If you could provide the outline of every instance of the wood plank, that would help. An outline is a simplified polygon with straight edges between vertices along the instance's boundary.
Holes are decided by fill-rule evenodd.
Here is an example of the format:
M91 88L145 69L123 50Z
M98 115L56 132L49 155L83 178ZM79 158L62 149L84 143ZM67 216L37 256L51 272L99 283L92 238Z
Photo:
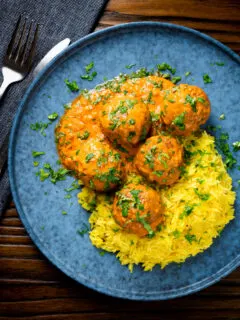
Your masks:
M208 310L221 312L223 310L234 310L240 312L240 308L239 299L233 298L228 300L215 297L201 297L201 300L195 295L189 296L184 298L165 301L144 302L121 300L109 297L99 294L97 298L58 298L45 300L45 299L29 301L0 302L1 315L11 316L32 315L64 313L68 313L73 310L76 312L109 312L114 313L129 312L138 313L158 311L160 308L162 312L167 311L171 308L171 310L177 309L179 312L187 310L193 310L197 312L201 310Z
M22 257L27 258L37 258L41 259L45 258L43 256L37 248L37 247L32 244L30 245L22 245L4 244L0 244L0 257L9 258L18 258Z
M153 21L171 23L181 25L201 31L207 30L208 31L214 31L231 32L235 32L239 33L240 31L239 26L240 22L236 21L234 22L230 20L219 21L213 20L207 20L196 18L191 17L186 19L186 18L177 17L161 16L153 15L155 16L135 15L121 13L113 11L105 11L103 15L98 24L102 26L102 27L106 27L123 23L135 22L140 21Z
M23 259L23 257L20 259L0 258L0 282L5 279L7 280L16 279L24 280L29 281L27 280L39 281L43 280L44 281L48 280L49 281L60 281L64 277L68 278L55 267L46 259L42 260L36 259Z
M194 18L216 20L223 20L240 21L240 2L237 0L233 1L225 0L198 1L186 0L171 0L165 1L147 0L110 0L106 8L106 11L111 11L130 14L134 15L155 16L166 16L175 17Z
M163 315L160 309L156 314L151 312L138 314L129 312L113 313L102 312L92 313L94 312L84 313L70 313L62 314L60 313L56 314L40 315L34 316L14 317L14 320L126 320L130 319L145 320L171 320L182 319L201 320L205 319L212 320L225 320L223 319L239 320L239 315L238 311L232 310L221 310L221 317L214 311L201 311L201 313L197 313L194 311L181 312L179 315L179 313L170 309L165 313ZM1 317L0 315L0 320L9 320L9 317Z
M1 301L13 302L14 301L28 301L44 299L65 298L83 298L97 296L98 293L84 287L71 280L70 281L66 280L65 282L64 280L59 283L41 283L43 284L35 283L2 283L1 286L1 294L0 292ZM219 283L201 291L197 294L200 298L201 296L206 297L212 297L217 296L218 299L223 298L240 298L240 285L231 286L227 286Z
M20 217L6 217L2 219L1 224L2 226L17 227L23 227L22 223L19 218Z
M0 234L5 235L13 235L20 236L25 235L26 237L27 233L24 228L25 227L14 227L4 226L0 225Z
M17 211L15 207L15 204L12 202L9 208L4 212L3 217L3 218L14 217L18 217L18 215Z
M13 235L15 236L7 235L1 235L0 233L0 244L21 244L19 245L26 244L30 244L35 246L29 236L25 235L26 236L19 236Z

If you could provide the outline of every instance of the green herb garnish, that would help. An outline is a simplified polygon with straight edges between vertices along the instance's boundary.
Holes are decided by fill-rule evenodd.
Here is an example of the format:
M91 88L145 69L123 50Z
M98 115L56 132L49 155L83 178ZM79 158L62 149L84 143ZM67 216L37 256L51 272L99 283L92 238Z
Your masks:
M45 152L38 151L40 152L36 151L32 151L32 156L35 157L33 158L38 157L42 155L45 155Z
M82 235L82 237L90 231L88 225L84 224L84 228L80 230L77 230L77 232L81 237Z
M48 127L49 123L37 122L33 124L30 124L30 128L35 131L39 131L43 136L46 136L45 129Z
M191 245L194 240L196 243L197 239L196 236L193 234L186 234L185 237L186 241L187 240Z
M85 162L88 163L94 156L94 154L93 153L89 153L85 158Z
M136 65L137 64L128 64L130 65L126 65L125 68L130 69Z
M240 150L240 141L235 141L237 142L233 142L232 146L233 144L233 151L236 152Z
M180 80L181 82L181 77L179 76L174 76L176 77L172 77L171 81L173 82L171 83L177 84Z
M183 112L177 116L173 121L172 123L176 126L181 130L185 130L185 126L184 122L185 118L185 113L187 112Z
M195 205L186 205L183 212L180 214L179 218L182 219L185 217L190 215L191 214L193 210Z
M193 111L193 112L197 112L196 103L197 103L196 98L191 97L189 94L188 94L185 99L185 103L189 103L190 104Z
M85 65L85 69L88 74L90 71L94 66L94 62L90 62L86 67Z
M159 64L157 64L157 69L160 71L164 71L168 70L173 74L177 73L176 72L176 69L171 67L170 65L164 62L165 63Z
M204 74L203 76L203 80L205 84L212 83L212 80L208 74Z
M56 120L58 117L58 113L54 112L52 114L48 115L48 119L52 121Z
M75 82L77 81L73 81L71 82L67 79L64 80L64 81L67 86L70 90L70 91L75 92L79 91L79 88L77 83Z
M79 134L76 136L82 140L84 140L88 139L89 135L90 135L89 131L85 130L87 131L83 131L85 132L81 135Z
M194 192L195 192L197 196L198 194L199 199L203 201L206 201L210 198L210 194L209 193L205 193L204 195L204 193L200 193L198 190L198 188L194 188Z

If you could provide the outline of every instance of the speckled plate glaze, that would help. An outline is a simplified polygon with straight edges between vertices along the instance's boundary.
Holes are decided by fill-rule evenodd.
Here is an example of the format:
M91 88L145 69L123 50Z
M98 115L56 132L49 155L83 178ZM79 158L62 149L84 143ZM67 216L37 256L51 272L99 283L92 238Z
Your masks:
M15 203L22 221L31 238L47 258L66 274L80 283L103 293L118 297L139 300L162 300L190 294L208 286L228 274L240 264L240 230L239 189L237 189L236 218L228 225L210 248L203 253L189 259L183 264L171 264L162 270L157 266L150 272L145 272L138 266L131 275L126 266L122 266L114 255L107 253L103 256L99 255L99 250L92 246L88 235L81 236L76 232L88 223L89 214L78 205L75 190L72 199L64 199L64 188L69 187L73 180L71 177L54 185L48 181L40 182L34 173L39 169L33 167L32 150L45 151L46 155L40 158L40 163L55 164L58 158L54 141L54 123L46 131L46 138L30 129L29 125L38 121L46 122L48 114L56 111L61 115L64 111L63 105L73 99L77 95L68 91L63 79L76 80L81 88L92 88L106 77L110 79L122 72L130 72L124 66L137 63L130 71L143 67L152 68L158 63L166 62L178 69L176 75L183 76L182 81L202 87L209 95L212 105L212 112L208 123L214 125L222 125L224 130L230 133L230 143L240 139L239 121L240 117L240 60L238 56L218 41L196 31L180 26L169 24L145 22L121 25L96 32L74 43L45 68L33 82L27 91L21 103L14 122L10 138L9 159L9 171L11 187ZM81 80L79 76L85 73L84 66L93 60L95 64L95 70L99 73L92 82ZM240 175L239 170L235 169L230 172L236 188ZM201 76L206 72L211 76L213 83L205 85ZM226 120L222 121L217 119L221 113L226 113ZM224 62L224 66L210 65L217 61ZM185 71L191 71L191 76L185 77ZM61 215L62 210L68 211L68 215Z

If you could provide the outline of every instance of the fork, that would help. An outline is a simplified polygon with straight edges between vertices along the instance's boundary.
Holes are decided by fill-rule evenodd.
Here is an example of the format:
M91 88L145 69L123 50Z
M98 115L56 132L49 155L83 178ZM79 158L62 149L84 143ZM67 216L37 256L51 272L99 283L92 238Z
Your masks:
M37 39L38 35L39 25L38 23L36 27L33 36L33 40L31 42L31 35L33 28L33 21L31 21L30 26L27 32L27 20L25 17L23 24L21 22L23 16L20 15L8 46L6 54L3 60L2 75L3 73L3 82L0 88L0 99L1 99L5 91L10 84L23 80L29 72L32 65L34 53L35 53Z
M23 16L20 15L8 46L6 54L3 60L2 75L3 73L3 82L0 88L0 101L8 86L13 83L23 80L29 72L32 65L34 55L35 51L38 34L39 24L36 25L34 33L32 32L33 28L34 28L32 20L27 32L27 20L25 17L23 24L21 22ZM9 132L8 132L0 148L0 178L1 178L7 163L7 150L8 146ZM31 33L34 40L31 41Z

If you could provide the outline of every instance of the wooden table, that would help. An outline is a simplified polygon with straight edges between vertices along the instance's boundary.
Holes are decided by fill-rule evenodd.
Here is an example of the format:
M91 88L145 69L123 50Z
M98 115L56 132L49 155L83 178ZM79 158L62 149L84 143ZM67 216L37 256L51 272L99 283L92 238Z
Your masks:
M15 319L71 319L100 319L155 319L240 319L240 269L236 270L232 274L213 286L193 295L168 301L152 302L136 302L111 298L93 291L73 281L58 270L42 255L29 238L20 221L13 202L9 207L0 223L0 320L15 317ZM113 25L134 21L161 21L174 23L197 29L219 40L237 52L240 53L240 0L110 0L96 29L104 28Z

